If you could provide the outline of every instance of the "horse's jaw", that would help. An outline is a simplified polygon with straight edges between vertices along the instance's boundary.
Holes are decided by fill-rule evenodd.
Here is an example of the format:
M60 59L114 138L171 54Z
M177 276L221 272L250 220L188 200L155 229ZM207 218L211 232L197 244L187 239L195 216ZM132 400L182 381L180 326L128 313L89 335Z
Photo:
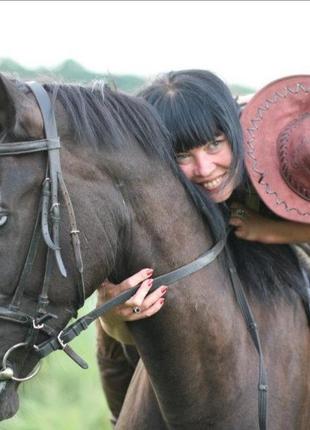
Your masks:
M19 408L19 398L17 392L17 384L13 382L0 381L0 421L8 419L14 416L17 412Z

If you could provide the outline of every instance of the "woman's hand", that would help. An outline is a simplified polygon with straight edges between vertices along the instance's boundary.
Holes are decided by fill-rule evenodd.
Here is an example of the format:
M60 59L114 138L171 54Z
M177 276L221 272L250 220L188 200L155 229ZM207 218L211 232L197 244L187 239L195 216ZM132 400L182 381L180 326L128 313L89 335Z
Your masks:
M252 210L238 203L232 203L231 208L231 216L229 222L229 224L235 227L235 235L239 238L250 241L255 241L265 243L273 243L273 231L274 224L278 222L264 217Z
M272 219L266 218L238 203L233 203L231 206L231 217L228 224L235 226L235 235L242 239L250 241L256 241L267 244L293 244L310 243L310 224L306 223L295 222L283 219Z
M167 291L167 286L162 286L148 295L148 293L154 281L151 277L153 273L153 269L143 269L137 273L117 285L113 284L108 281L103 282L98 289L98 305L102 304L123 292L142 283L136 293L127 301L123 304L117 306L100 318L101 327L111 336L124 343L133 343L133 340L125 323L127 321L134 321L152 316L158 312L162 307L164 303L164 297Z

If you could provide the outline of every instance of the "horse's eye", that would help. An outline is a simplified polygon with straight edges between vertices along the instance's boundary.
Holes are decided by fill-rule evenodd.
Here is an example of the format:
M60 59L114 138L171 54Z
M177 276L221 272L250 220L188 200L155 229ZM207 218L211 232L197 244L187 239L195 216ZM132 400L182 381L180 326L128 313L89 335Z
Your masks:
M6 214L1 214L0 212L0 227L4 225L7 221L8 217Z

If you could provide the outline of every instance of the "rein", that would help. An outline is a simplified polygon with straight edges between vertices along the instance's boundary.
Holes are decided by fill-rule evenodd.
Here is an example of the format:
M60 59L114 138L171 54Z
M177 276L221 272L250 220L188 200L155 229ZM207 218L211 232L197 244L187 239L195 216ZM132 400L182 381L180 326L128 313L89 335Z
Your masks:
M42 187L42 194L26 259L12 300L8 307L0 307L0 318L27 327L28 331L25 341L14 345L5 352L2 361L2 368L0 372L0 381L13 380L19 382L23 382L35 376L39 370L39 364L26 377L17 377L9 360L10 353L20 348L24 348L29 352L34 350L40 359L61 348L78 364L83 368L88 368L87 363L72 350L68 344L98 318L116 306L125 302L136 293L140 285L126 291L85 315L69 326L59 332L47 324L48 320L58 318L46 310L49 303L48 294L52 269L52 258L54 254L58 268L63 277L68 276L62 259L60 245L60 206L58 194L58 189L60 189L69 217L71 242L75 261L78 304L78 309L84 305L85 293L83 275L83 263L80 247L79 232L77 228L74 210L62 174L60 162L60 142L58 136L54 111L47 93L41 85L32 81L28 85L35 97L42 114L46 138L41 140L6 143L0 144L0 156L11 156L46 151L48 155L46 174ZM154 278L153 285L149 292L154 291L162 285L172 284L196 272L209 264L217 258L222 251L226 253L230 278L236 299L254 344L259 356L258 410L260 430L267 430L267 378L259 336L258 329L233 262L226 245L227 234L210 249L195 260L166 274ZM47 246L45 273L42 289L38 301L35 317L25 313L20 310L21 301L24 294L26 279L32 269L41 237L43 238ZM37 345L37 337L41 331L50 338Z

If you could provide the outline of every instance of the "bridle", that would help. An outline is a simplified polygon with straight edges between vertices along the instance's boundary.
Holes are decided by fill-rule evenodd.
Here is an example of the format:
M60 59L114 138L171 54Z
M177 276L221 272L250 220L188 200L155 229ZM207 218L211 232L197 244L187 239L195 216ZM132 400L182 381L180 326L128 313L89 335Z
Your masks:
M91 323L114 307L123 303L133 296L138 289L139 285L126 291L80 318L69 326L59 332L48 324L49 320L58 318L47 310L49 302L49 292L53 258L55 257L59 271L63 277L68 276L62 258L60 244L60 214L59 189L68 212L71 241L75 263L77 300L77 309L83 306L85 299L85 292L83 276L83 263L80 247L79 232L72 203L63 178L60 162L60 141L58 136L54 111L49 96L43 87L34 81L26 84L34 95L42 114L46 139L18 142L0 143L0 156L20 155L44 151L48 153L46 172L42 187L42 193L27 256L11 301L7 307L0 305L0 319L19 324L28 328L25 341L15 344L5 352L2 361L2 368L0 372L0 382L11 380L19 382L27 381L36 375L39 370L39 364L27 376L19 377L15 374L13 366L9 360L11 353L21 348L25 348L29 352L36 352L38 356L42 358L59 349L63 350L78 364L83 368L88 368L87 363L71 349L68 343L89 327ZM214 261L224 249L227 257L230 277L235 295L250 334L259 355L259 380L258 389L259 429L267 430L267 379L257 326L227 247L225 247L227 235L227 234L210 249L195 260L166 274L154 278L153 285L150 292L154 291L162 285L172 284L196 272ZM31 315L21 311L20 306L25 290L26 278L31 271L42 236L47 247L45 273L41 292L38 298L35 314ZM37 345L38 335L42 331L49 339Z
M27 84L33 93L41 110L46 138L40 140L20 142L0 143L0 156L21 155L44 151L48 152L46 171L42 187L42 191L28 252L12 299L8 307L0 307L0 319L23 325L28 328L26 340L13 346L4 354L0 379L10 379L21 382L30 379L37 373L38 367L26 377L17 377L10 366L8 359L12 352L21 348L31 349L34 345L39 333L43 332L49 336L54 336L58 333L46 322L57 317L46 310L49 303L49 291L54 257L62 277L66 277L67 273L62 259L60 245L60 217L59 188L62 194L69 217L71 240L75 262L76 271L77 297L78 307L83 307L85 297L83 275L83 265L80 248L80 244L73 207L62 175L59 150L60 146L54 113L49 96L40 84L32 82ZM31 272L42 236L47 247L45 273L42 288L38 300L34 316L26 314L19 309L24 295L27 277ZM77 357L70 347L66 347L65 352L77 361ZM79 364L83 367L88 367L80 358Z

